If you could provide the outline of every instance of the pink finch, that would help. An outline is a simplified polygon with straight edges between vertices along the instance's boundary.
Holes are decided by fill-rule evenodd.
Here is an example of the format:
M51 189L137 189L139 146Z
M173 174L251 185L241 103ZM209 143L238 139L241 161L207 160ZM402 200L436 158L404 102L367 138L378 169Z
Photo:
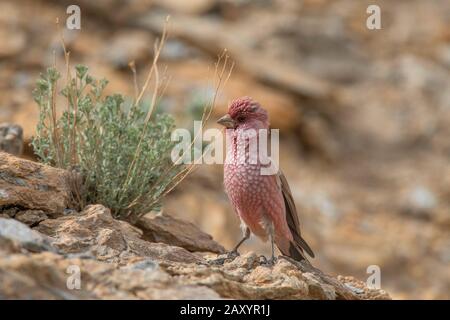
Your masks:
M237 250L242 243L249 238L251 233L265 241L270 238L272 249L272 256L270 263L274 263L275 259L274 252L274 242L283 255L287 256L299 261L305 259L304 250L313 258L314 254L306 242L301 236L299 222L293 198L287 180L281 171L271 175L263 174L261 170L265 165L258 155L259 142L258 134L253 136L244 134L251 131L258 132L262 129L269 130L269 121L267 112L255 101L248 97L235 99L229 107L228 113L217 121L226 127L227 146L227 153L224 168L224 183L226 192L236 213L240 219L244 234L243 238L236 246L231 253L237 254ZM256 142L256 149L249 145ZM268 154L266 149L264 154Z

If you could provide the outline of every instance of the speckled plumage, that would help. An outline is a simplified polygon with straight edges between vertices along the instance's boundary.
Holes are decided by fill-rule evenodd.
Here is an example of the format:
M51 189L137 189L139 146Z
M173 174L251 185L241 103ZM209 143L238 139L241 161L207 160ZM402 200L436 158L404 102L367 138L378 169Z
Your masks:
M262 164L258 156L257 149L249 146L258 146L258 136L250 133L258 132L259 129L269 129L269 121L267 113L259 104L247 97L234 100L231 104L226 117L229 121L226 129L227 147L227 154L224 166L224 182L225 190L237 215L241 220L244 231L247 227L254 234L265 241L272 235L275 243L283 254L298 260L304 259L303 248L313 257L312 251L300 235L299 225L294 203L286 180L281 172L273 175L261 175Z

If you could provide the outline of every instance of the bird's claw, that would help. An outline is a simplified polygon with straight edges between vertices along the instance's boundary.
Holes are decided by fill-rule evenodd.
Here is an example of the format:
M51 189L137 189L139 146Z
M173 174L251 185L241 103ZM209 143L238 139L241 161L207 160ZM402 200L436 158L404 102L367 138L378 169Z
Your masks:
M217 265L215 266L223 265L225 262L225 258L219 258L215 259L208 261L208 264L211 265Z
M239 252L237 250L233 250L227 253L227 259L233 260L237 258L237 257L240 256Z
M213 260L210 260L209 263L211 265L222 265L227 261L232 261L238 257L239 256L240 256L239 252L236 250L232 250L221 257Z
M267 264L268 260L264 255L260 255L262 256L259 256L259 263L262 265Z
M263 255L261 256L260 257L260 264L263 266L273 267L277 261L277 258L274 256L269 259L268 259Z

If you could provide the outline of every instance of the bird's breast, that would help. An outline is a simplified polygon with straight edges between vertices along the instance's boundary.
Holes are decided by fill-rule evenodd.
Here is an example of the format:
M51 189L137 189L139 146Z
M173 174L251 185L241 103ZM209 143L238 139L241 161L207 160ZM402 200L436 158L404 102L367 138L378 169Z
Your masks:
M239 132L226 133L228 138L226 160L224 166L224 181L225 189L230 198L234 206L239 208L260 206L262 203L265 189L270 182L270 178L262 174L262 170L263 166L258 158L258 152L255 146L257 142L254 138L247 139L243 139Z
M260 203L261 191L264 186L264 177L260 173L260 166L247 164L248 165L236 164L225 164L224 169L224 182L226 191L235 205L242 206L246 206Z

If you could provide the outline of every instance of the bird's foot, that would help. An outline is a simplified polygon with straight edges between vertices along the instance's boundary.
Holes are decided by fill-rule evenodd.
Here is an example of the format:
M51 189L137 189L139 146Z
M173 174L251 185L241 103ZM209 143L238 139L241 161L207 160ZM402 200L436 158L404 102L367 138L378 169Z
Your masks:
M273 256L269 259L268 259L263 255L259 257L260 259L260 264L263 266L272 267L276 264L277 260L278 259L274 256Z
M230 262L234 260L240 255L238 251L237 250L233 250L229 252L216 259L212 260L209 261L209 264L212 265L222 265L226 262Z
M227 259L233 260L237 258L237 257L240 256L239 252L237 250L233 250L227 253Z
M211 265L220 266L224 264L226 259L224 258L218 258L216 259L215 259L208 261L208 264Z

